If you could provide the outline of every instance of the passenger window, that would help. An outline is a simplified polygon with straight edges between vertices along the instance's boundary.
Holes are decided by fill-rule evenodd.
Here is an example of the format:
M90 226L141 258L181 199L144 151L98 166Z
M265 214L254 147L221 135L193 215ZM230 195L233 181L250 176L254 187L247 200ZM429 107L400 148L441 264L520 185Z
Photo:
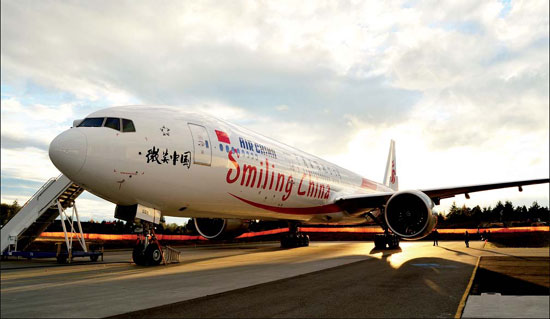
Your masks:
M101 127L103 123L104 119L105 118L86 118L77 126L80 127Z
M106 127L114 129L118 131L120 131L120 119L118 118L107 118L104 125Z
M133 121L126 119L122 119L122 122L123 132L134 132L136 131L134 126Z

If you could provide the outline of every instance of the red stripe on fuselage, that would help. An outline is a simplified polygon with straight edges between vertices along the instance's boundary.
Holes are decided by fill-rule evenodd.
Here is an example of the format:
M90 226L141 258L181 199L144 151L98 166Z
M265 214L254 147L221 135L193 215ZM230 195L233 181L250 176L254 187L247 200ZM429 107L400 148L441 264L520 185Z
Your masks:
M343 211L337 205L333 204L311 207L278 207L266 205L247 200L233 194L229 193L232 196L252 206L270 211L284 214L299 215L304 215L325 214L338 212Z
M365 188L375 190L377 189L377 184L365 178L362 178L362 183L361 188Z

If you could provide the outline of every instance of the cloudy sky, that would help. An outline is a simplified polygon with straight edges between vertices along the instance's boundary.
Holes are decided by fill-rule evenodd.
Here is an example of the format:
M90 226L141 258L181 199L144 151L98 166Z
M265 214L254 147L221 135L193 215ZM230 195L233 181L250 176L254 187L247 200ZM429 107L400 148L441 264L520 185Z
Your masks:
M1 9L1 202L26 201L46 180L59 174L46 155L49 142L76 119L107 106L131 104L166 104L209 112L339 164L374 180L382 180L390 138L396 140L400 188L426 188L549 177L549 6L547 0L509 1L277 1L22 1L2 0ZM499 200L511 200L516 204L530 205L534 200L548 206L548 185L525 187L523 194L514 189L471 194L469 202L462 196L454 198L459 205L493 205ZM114 206L87 193L76 202L85 218L112 219ZM437 209L446 210L453 200L445 200Z

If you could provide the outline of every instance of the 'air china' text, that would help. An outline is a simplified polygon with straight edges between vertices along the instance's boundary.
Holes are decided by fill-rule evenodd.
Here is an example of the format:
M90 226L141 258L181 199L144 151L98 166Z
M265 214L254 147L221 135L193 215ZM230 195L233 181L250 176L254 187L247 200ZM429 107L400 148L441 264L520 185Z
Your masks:
M249 140L239 137L239 139L240 147L257 153L260 154L273 158L277 159L277 155L275 150L258 143L255 143Z

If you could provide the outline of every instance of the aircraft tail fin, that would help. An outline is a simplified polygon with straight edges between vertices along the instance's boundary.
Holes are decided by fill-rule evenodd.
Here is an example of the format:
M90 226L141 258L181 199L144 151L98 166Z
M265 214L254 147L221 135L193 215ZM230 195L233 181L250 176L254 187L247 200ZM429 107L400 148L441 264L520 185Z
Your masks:
M395 145L395 141L391 140L390 144L390 148L388 156L385 174L383 184L388 187L395 191L398 191L398 179L396 171L396 162Z

